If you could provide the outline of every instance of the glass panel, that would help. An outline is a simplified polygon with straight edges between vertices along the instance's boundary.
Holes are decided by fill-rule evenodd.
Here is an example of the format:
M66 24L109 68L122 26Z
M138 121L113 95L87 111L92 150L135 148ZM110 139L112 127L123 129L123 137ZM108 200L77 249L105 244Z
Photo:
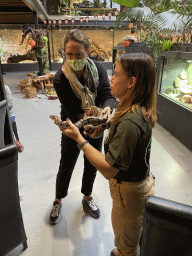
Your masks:
M185 60L173 58L165 58L164 61L164 66L162 80L161 89L160 93L161 93L179 102L192 109L192 60Z

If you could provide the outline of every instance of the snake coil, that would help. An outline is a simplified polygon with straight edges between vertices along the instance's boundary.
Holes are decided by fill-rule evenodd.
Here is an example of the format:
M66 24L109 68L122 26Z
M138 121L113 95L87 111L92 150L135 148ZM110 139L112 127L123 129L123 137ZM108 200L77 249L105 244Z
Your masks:
M98 138L102 136L104 129L108 128L108 123L106 126L105 124L108 118L108 115L102 113L101 109L98 108L94 106L90 106L92 107L87 108L85 112L84 117L74 124L78 129L84 127L84 128L89 136L90 135L93 138ZM66 121L62 122L60 120L58 117L59 116L51 115L50 117L58 127L63 128L68 128L69 125L68 124ZM100 129L97 128L102 128Z

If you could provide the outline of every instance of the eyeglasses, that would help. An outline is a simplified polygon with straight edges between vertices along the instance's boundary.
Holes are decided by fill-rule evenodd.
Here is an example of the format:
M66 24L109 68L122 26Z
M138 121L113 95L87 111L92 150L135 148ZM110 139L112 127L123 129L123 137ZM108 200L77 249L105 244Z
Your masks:
M85 54L83 53L77 53L75 54L71 53L67 53L64 55L68 58L66 59L73 59L73 56L77 57L75 58L77 59L81 59L85 57Z
M115 62L112 66L112 72L114 73L116 65Z

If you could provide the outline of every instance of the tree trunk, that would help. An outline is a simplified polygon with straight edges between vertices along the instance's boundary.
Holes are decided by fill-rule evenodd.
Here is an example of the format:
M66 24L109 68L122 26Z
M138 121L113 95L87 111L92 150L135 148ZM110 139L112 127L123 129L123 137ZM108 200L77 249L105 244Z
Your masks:
M10 56L7 60L8 63L18 63L25 60L31 60L36 61L35 52L31 52L31 50L29 50L26 54L22 55L19 55L15 56L17 55Z

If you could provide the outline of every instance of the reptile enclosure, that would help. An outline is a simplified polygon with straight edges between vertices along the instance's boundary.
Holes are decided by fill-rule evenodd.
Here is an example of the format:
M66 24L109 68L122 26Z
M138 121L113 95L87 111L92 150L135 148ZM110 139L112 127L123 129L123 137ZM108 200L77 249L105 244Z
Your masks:
M157 76L158 77L157 86L158 93L157 106L158 123L166 129L187 147L192 151L192 44L181 44L179 45L175 44L170 51L163 51L158 59Z

